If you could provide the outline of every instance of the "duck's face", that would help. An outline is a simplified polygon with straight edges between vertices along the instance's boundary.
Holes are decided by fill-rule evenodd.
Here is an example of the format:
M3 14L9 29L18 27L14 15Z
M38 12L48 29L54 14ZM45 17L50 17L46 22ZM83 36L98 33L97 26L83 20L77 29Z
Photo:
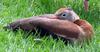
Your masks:
M55 15L59 16L58 17L58 19L67 20L74 22L75 21L81 18L79 18L79 17L72 9L68 8L60 8L60 9L56 11Z

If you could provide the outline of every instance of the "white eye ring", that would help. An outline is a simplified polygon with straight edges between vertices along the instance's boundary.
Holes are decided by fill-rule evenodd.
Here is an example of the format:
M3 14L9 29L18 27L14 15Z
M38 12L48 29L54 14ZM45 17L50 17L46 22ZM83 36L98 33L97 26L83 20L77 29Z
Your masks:
M62 13L61 16L63 17L67 17L69 15L66 13Z
M66 14L62 14L62 16L66 16Z

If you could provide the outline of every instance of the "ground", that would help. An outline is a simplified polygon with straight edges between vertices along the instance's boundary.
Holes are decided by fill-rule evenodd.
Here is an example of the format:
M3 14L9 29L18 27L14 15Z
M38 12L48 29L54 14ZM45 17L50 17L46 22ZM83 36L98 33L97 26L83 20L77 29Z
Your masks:
M84 11L83 2L83 0L0 0L0 52L100 52L100 37L99 39L100 35L100 1L98 0L90 0L89 2L90 6L89 7L89 11L87 12ZM39 33L35 33L33 37L31 34L28 38L24 37L29 33L24 33L23 31L19 30L19 31L15 33L9 30L7 31L4 30L3 27L4 26L11 22L20 18L25 18L37 15L39 15L47 13L53 13L58 9L62 7L66 7L64 6L68 6L72 8L80 17L81 18L86 20L90 23L91 23L94 29L95 34L94 35L91 42L88 43L90 44L85 44L85 42L83 47L75 45L74 46L67 44L69 45L65 45L63 41L59 40L57 41L51 37L46 37L40 38L43 40L39 41L38 41L33 40L37 38L36 34L38 34Z

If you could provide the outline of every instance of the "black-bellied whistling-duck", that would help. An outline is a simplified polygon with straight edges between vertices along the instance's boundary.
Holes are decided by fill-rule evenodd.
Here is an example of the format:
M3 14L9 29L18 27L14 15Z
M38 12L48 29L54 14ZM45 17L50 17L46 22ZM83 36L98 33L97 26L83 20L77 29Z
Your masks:
M83 40L87 40L91 39L93 32L93 30L91 24L90 24L85 20L80 19L79 17L74 11L67 8L63 8L59 9L56 13L49 16L49 14L46 16L47 15L43 16L34 16L30 18L27 18L21 19L11 23L7 26L6 27L6 28L13 29L14 30L19 28L25 30L29 30L27 31L31 30L35 30L36 28L36 27L40 29L41 31L41 33L48 32L54 35L64 38L66 41L68 39L74 42L82 42Z

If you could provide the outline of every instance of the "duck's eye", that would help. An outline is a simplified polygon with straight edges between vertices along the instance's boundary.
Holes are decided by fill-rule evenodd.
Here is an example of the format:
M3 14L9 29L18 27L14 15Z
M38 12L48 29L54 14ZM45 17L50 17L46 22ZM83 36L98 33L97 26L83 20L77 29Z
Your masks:
M64 17L68 16L68 14L66 13L62 13L61 16Z
M66 16L66 14L62 14L62 16Z

